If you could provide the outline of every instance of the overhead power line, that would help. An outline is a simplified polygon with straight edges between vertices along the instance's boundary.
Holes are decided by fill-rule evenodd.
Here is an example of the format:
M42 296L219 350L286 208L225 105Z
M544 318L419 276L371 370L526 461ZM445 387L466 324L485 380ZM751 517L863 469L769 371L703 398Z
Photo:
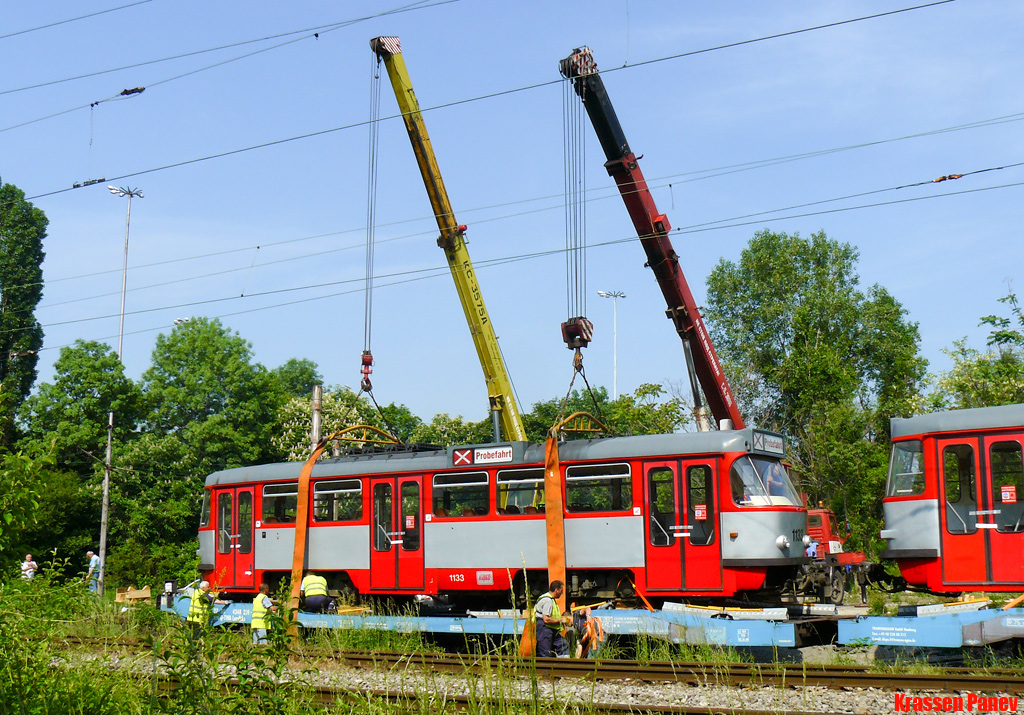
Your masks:
M329 134L366 125L368 121L361 121L284 138L155 167L82 183L32 196L30 200L60 194L100 182L115 182L180 167L235 155ZM692 51L620 66L604 72L617 71L735 47L838 26L860 22L950 3L956 0L938 0L930 3L828 23ZM500 97L562 83L564 80L559 78L448 102L420 109L424 112L454 107L473 102ZM399 118L400 113L380 118L384 120Z
M408 5L359 18L334 22L312 27L264 36L259 38L239 41L201 50L196 50L165 57L77 75L6 90L0 90L0 95L6 95L118 72L219 51L296 35L314 32L325 32L347 25L387 15L414 9L429 2L429 6L460 1L458 0L418 0Z
M104 103L121 100L140 94L144 89L158 86L228 64L308 39L318 39L320 35L372 19L413 10L429 8L461 0L418 0L412 4L388 10L372 15L339 22L317 28L295 31L257 40L252 40L203 51L142 63L135 65L57 81L35 86L43 86L121 70L143 65L166 61L240 45L264 41L277 37L299 34L303 35L277 44L255 50L160 80L148 83L145 87L134 90L125 90L112 96L29 120L0 129L1 133L81 110L92 108ZM22 90L9 90L1 94ZM35 87L22 88L30 89Z
M930 200L1024 186L1024 181L992 186L961 190L936 194L834 208L775 217L770 220L779 221ZM139 315L169 310L176 310L220 303L251 299L268 296L362 282L364 278L360 277L311 285L296 286L238 296L228 296L131 311L126 315ZM446 271L446 266L415 269L380 275L380 279L403 279L381 284L387 286L443 275ZM478 269L561 254L566 248L555 249L508 256L476 262ZM702 225L674 228L672 233L689 234L762 224L763 220L723 222L713 226ZM221 317L281 307L338 296L359 291L358 287L352 289L288 302L257 307L234 313L222 314L214 317ZM119 313L66 320L43 324L44 328L63 326L113 318ZM605 247L638 241L638 236L632 236L591 243L591 248ZM25 328L12 328L0 333L18 332ZM62 346L51 346L41 350L55 349ZM150 330L163 329L165 325Z
M691 225L684 228L693 229L798 209L932 184L989 172L1024 166L1024 161L1000 166L947 175L943 177L808 202ZM358 243L336 248L237 267L131 288L132 292L144 290L273 265L307 259L359 248ZM183 257L132 266L131 270L163 266L181 262L256 250L349 233L363 232L366 228L354 228L348 230L272 242L187 257ZM110 292L88 296L77 295L71 299L37 306L41 310L106 297L118 293ZM540 212L556 210L560 206L550 206L514 214L508 214L482 219L478 224L488 223ZM119 268L48 280L43 284L52 284L68 280L92 277L121 271ZM431 235L431 229L379 240L383 243ZM390 226L417 221L425 221L429 217L423 217L384 224ZM602 200L619 196L618 191L598 198ZM468 213L482 209L468 209ZM652 183L649 188L659 188Z
M0 40L6 39L17 36L82 20L151 2L153 0L136 0L138 1L124 5L94 12L88 14L54 22L39 26L9 33L0 36Z

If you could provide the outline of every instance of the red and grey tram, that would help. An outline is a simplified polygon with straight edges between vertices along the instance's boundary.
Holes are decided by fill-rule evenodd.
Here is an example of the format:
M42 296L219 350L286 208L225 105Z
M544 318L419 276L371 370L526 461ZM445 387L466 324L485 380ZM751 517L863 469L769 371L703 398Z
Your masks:
M568 594L574 597L614 598L633 595L635 588L652 600L683 597L727 597L781 584L804 563L806 511L783 466L784 438L760 430L744 430L578 440L559 444ZM401 453L360 454L320 460L311 476L307 550L309 568L328 578L331 589L343 595L378 596L445 595L467 603L523 601L527 588L536 595L547 589L544 444L514 442ZM252 593L263 581L273 585L291 575L300 463L280 463L225 470L207 477L199 531L200 572L216 587L227 593Z
M907 583L938 593L973 591L1020 591L1024 585L1024 404L948 411L891 421L893 447L885 497L883 501L885 527L880 536L888 541L882 557L896 560Z

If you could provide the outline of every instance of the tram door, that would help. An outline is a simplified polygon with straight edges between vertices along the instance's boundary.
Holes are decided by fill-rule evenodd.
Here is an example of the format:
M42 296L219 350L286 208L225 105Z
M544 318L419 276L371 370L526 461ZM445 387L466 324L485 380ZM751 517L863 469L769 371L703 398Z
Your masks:
M228 587L242 589L255 589L253 544L254 540L253 506L254 494L254 487L241 487L233 489L219 490L216 499L216 522L217 544L215 563L215 573L210 585L215 589Z
M1024 561L1020 556L1024 549L1024 477L1021 443L1018 438L1005 436L980 437L937 440L940 475L939 491L942 502L942 548L943 582L950 585L995 583L1024 584Z
M1024 584L1024 478L1024 463L1021 436L984 436L983 443L985 458L986 494L991 512L989 522L994 526L987 529L990 580L996 583L1009 584Z
M425 586L422 529L422 476L409 476L405 477L377 478L370 481L373 507L370 564L371 575L370 582L371 589L421 589Z
M651 462L644 465L646 517L646 561L647 587L649 591L684 590L718 590L722 589L721 555L717 529L717 511L714 466L711 462L688 460L680 462Z

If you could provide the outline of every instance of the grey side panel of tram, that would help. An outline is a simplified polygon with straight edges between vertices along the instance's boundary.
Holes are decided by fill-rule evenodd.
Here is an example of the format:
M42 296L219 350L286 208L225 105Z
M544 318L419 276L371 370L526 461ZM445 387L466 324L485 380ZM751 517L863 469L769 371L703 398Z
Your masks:
M749 450L752 444L752 430L669 434L572 441L558 445L560 461L590 461L615 459L673 457L692 454L696 455ZM351 456L319 461L311 472L314 478L322 477L417 473L429 473L453 469L451 453L454 449L489 448L496 445L469 445L422 453ZM303 462L287 462L244 467L216 472L208 476L205 483L207 487L247 483L297 480ZM545 463L544 444L521 442L512 442L513 460L509 463L486 465L502 468ZM479 469L480 465L467 465L466 470Z
M904 554L909 554L938 556L941 552L939 508L939 501L935 499L916 499L903 501L883 503L883 516L885 527L879 535L887 541L884 558L897 558Z
M1024 426L1024 404L1016 404L1002 406L953 410L933 413L907 418L890 418L891 434L893 438L928 433L954 432L990 428L1019 427Z

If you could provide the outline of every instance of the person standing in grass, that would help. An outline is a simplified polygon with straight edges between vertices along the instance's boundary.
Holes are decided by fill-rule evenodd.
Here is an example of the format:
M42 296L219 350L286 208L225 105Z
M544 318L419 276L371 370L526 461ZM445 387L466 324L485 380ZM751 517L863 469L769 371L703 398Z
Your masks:
M25 555L25 559L21 565L21 578L27 580L32 579L39 567L37 563L35 562L31 553Z
M225 605L230 602L217 599L218 593L211 590L210 582L204 579L193 592L190 601L190 606L186 621L194 635L199 635L209 624L212 613L213 604Z
M87 552L88 566L88 571L86 576L86 580L88 584L89 591L93 593L97 593L100 568L101 565L100 558L91 550Z
M269 614L278 610L269 596L269 586L265 583L260 583L259 592L253 602L251 624L253 645L259 645L266 644L270 624L268 618Z

